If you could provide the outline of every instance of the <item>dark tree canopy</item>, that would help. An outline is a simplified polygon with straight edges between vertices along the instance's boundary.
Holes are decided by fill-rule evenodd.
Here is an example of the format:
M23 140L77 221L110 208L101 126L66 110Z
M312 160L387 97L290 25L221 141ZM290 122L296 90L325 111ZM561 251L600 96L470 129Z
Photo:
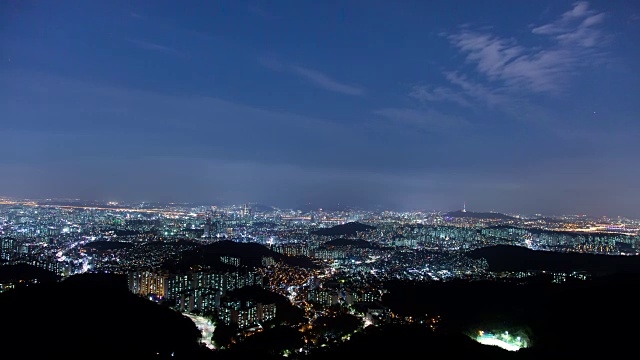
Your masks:
M0 266L0 282L14 282L22 280L27 281L37 280L37 282L56 282L60 277L51 271L35 266L27 264L15 264L13 265L4 265Z
M583 271L598 275L614 274L620 272L634 272L640 274L640 256L627 256L581 253L565 253L549 251L537 251L520 246L502 245L493 246L473 250L467 253L471 258L483 258L487 260L490 271L498 272L505 271L549 271L564 272Z
M60 282L42 284L0 294L0 316L3 322L3 343L20 353L20 358L50 358L54 356L73 357L98 358L113 357L130 358L169 357L186 359L199 357L206 353L199 343L200 333L192 321L176 311L132 294L128 290L125 277L118 275L97 274L73 275Z

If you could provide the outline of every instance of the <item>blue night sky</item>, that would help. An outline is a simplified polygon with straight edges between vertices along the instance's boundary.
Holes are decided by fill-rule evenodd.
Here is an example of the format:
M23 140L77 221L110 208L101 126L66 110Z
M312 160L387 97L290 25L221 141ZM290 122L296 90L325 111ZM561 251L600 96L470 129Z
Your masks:
M458 210L466 201L468 211L497 211L510 213L577 214L640 217L640 2L636 1L316 1L7 1L0 3L0 196L28 198L60 197L103 200L201 202L215 204L261 203L282 207L378 206L397 210Z

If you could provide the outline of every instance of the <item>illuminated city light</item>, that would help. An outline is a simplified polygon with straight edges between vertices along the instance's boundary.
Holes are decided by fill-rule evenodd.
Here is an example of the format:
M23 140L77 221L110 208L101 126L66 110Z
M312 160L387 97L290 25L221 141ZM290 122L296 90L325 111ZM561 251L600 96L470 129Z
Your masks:
M489 332L482 331L478 331L478 333L474 340L484 345L497 346L503 349L510 351L517 351L522 348L527 348L529 343L520 336L513 337L515 336L510 335L508 331L501 332L496 334Z

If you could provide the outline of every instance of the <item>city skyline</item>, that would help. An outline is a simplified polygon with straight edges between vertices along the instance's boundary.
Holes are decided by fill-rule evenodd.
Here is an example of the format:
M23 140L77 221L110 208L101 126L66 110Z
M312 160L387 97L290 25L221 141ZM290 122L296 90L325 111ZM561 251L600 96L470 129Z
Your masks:
M8 1L0 5L3 26L0 30L2 60L0 93L2 125L0 195L18 198L75 198L90 200L226 203L259 203L293 209L310 203L325 209L339 204L364 208L465 210L528 214L586 214L597 216L640 218L639 104L636 100L640 83L640 47L635 44L640 31L640 6L634 2L577 1L505 2L444 1L304 3L280 2L107 2L101 3Z
M41 203L0 201L0 306L10 338L7 343L29 357L58 355L71 345L83 355L95 353L121 355L195 359L246 358L326 359L330 350L339 358L380 355L380 341L393 342L392 353L414 354L426 348L431 354L458 351L466 357L493 353L492 358L535 359L565 352L591 354L600 349L610 355L623 335L630 342L634 334L611 332L595 335L598 341L585 342L582 329L591 327L624 329L636 320L610 311L617 299L632 297L640 275L640 220L614 219L483 216L466 217L471 212L441 213L348 210L333 213L321 211L303 215L289 210L248 211L249 206L160 206L156 204L56 205L51 201ZM98 331L80 331L77 336L67 336L80 326L68 314L81 314L84 319L94 313L103 315ZM38 320L50 335L33 348L29 330ZM376 332L388 330L389 336L369 338ZM425 347L427 339L440 339Z
M567 213L561 214L508 212L497 209L477 209L467 210L467 206L464 202L460 208L444 209L425 208L403 209L396 209L380 207L368 207L342 205L334 207L318 207L310 203L297 207L281 207L271 204L252 202L241 203L181 202L133 201L94 199L64 198L19 198L0 196L0 205L13 206L43 207L53 209L118 211L136 213L183 215L187 214L209 216L222 213L238 213L245 217L251 217L257 215L278 214L292 220L311 221L317 216L329 216L330 222L347 223L357 223L358 219L352 214L382 214L406 217L423 216L427 217L434 216L447 219L466 218L472 221L480 219L506 220L510 219L567 221L616 222L618 226L637 223L640 219L626 216L596 215L585 213ZM589 227L579 231L596 231ZM338 217L331 217L332 213Z

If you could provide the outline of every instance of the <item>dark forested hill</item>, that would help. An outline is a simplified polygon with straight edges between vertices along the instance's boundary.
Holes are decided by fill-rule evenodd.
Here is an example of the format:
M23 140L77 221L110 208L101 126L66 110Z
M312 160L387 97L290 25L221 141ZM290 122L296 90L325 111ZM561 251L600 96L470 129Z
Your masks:
M619 358L631 351L636 339L634 326L640 322L640 313L634 310L632 302L640 285L640 274L623 273L557 284L545 280L521 283L457 280L427 283L392 281L386 283L382 304L399 318L415 318L412 324L385 324L367 327L351 335L349 340L314 349L307 355L290 353L290 359L351 359L355 357L387 357L414 354L453 358L529 359L554 358L559 354L570 354L575 357L605 356L609 358ZM268 359L283 358L279 350L301 346L300 332L287 321L234 346L232 351L211 351L198 344L199 332L191 320L171 309L129 293L124 276L103 274L73 275L62 281L10 290L0 294L0 317L3 322L3 353L26 359L62 357L66 358L137 359L163 358L192 359L232 359L250 356ZM532 347L515 352L478 344L469 336L479 330L525 335ZM286 298L256 288L233 292L233 296L247 296L265 302L286 303ZM436 331L420 324L420 319L439 318ZM341 326L328 321L325 325L337 328Z
M220 256L230 256L240 259L240 265L254 268L262 266L262 257L270 257L283 262L291 266L295 266L307 268L317 268L318 266L310 258L301 256L296 257L283 255L272 250L263 245L256 243L241 243L228 240L223 240L211 244L205 245L193 250L183 253L182 257L178 264L170 265L180 267L188 267L196 265L201 265L214 267L228 267L220 262Z
M375 227L357 222L347 222L349 223L334 226L329 228L323 228L312 231L312 234L318 235L333 236L351 236L355 235L359 232L375 229Z
M636 342L634 328L640 319L640 314L629 307L625 308L621 301L634 298L636 290L640 285L640 275L625 273L598 277L589 280L577 280L561 284L542 281L525 284L491 281L457 281L421 283L394 281L387 284L388 293L383 296L383 303L393 312L403 316L440 316L440 332L453 335L462 333L473 334L479 330L490 331L507 331L527 336L532 346L528 349L519 351L520 355L535 359L562 353L584 356L597 354L614 356L625 353L625 348Z
M604 255L599 254L565 253L546 251L538 251L519 246L498 245L472 250L466 254L473 258L483 258L487 260L490 271L498 272L505 271L527 271L531 270L542 271L562 272L585 271L596 275L623 272L629 272L640 273L640 256Z
M128 290L125 277L118 275L97 274L73 275L63 281L36 285L0 293L0 316L3 328L3 351L7 358L33 359L38 358L80 358L123 359L176 358L189 359L200 358L211 351L199 345L200 332L191 320L173 310L132 294Z
M488 212L473 212L458 210L459 211L454 211L446 213L445 216L447 217L468 218L483 219L506 220L511 220L516 218L505 214L500 213Z
M84 248L91 249L99 251L112 250L123 249L127 249L131 248L135 246L134 244L129 242L115 241L109 241L99 240L97 241L90 242L83 246Z
M58 275L48 270L28 264L14 264L12 265L4 265L0 266L0 283L14 283L22 281L27 283L36 282L54 282L60 279Z
M309 360L340 359L364 359L368 358L375 359L430 358L463 359L517 359L514 354L496 347L482 345L462 334L453 335L436 333L423 326L415 325L399 325L390 324L377 327L370 326L352 336L348 342L332 348L313 351L308 357Z
M380 246L371 242L365 240L357 239L352 239L340 238L325 242L322 246L325 247L329 247L334 246L338 247L345 246L361 248L380 248Z

